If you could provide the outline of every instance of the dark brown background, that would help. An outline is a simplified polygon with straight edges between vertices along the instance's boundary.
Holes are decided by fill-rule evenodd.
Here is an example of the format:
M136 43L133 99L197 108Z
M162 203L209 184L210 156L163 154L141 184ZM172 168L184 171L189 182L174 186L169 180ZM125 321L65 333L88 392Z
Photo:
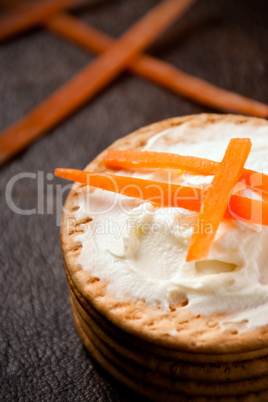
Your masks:
M49 180L45 177L57 167L82 168L94 157L114 140L140 127L162 119L180 115L213 111L182 98L140 78L124 73L119 79L76 114L2 168L0 174L1 207L0 236L0 400L13 401L129 401L135 397L108 377L95 363L82 345L76 333L71 315L59 241L59 228L56 222L56 185L64 183L59 179ZM150 53L171 63L185 71L206 79L218 85L267 103L268 99L268 16L267 0L200 0L187 15L150 49ZM40 28L0 46L0 131L13 123L92 60L94 56ZM114 37L118 37L148 10L156 4L156 0L89 0L86 5L76 10L73 14ZM53 197L48 196L44 208L53 207L53 214L46 213L23 216L11 211L5 199L5 189L8 182L13 176L21 172L38 173L45 172L44 188L53 183ZM28 178L17 181L13 193L13 201L21 208L36 208L42 192L37 186L37 180Z

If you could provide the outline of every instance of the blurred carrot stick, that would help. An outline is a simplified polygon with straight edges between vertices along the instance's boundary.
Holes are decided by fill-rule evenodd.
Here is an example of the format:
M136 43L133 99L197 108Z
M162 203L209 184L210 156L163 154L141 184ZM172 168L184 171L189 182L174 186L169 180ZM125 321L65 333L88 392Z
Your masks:
M226 112L234 112L264 118L268 118L268 105L224 89L222 89L206 81L183 72L167 63L150 56L143 55L131 65L130 70L135 73L189 99L201 104ZM113 39L92 27L64 13L60 13L46 21L46 25L50 30L63 37L66 38L88 50L98 53L104 52L113 43Z
M261 117L268 117L268 105L256 101L217 87L203 80L182 72L174 67L164 62L148 56L142 56L131 65L130 69L137 74L155 82L171 90L199 103L210 106L223 111L231 111ZM4 143L0 141L0 164L4 162L29 144L62 119L54 117L54 111L48 111L50 103L54 97L53 108L57 101L57 92L31 112L26 117L9 129L5 130L3 135L9 132L12 134L11 143L13 136L16 132L16 139L19 143L17 147L13 145L13 149L10 153L6 150L1 148L5 147L7 137ZM52 31L62 36L87 49L97 53L101 53L107 50L115 41L103 33L64 13L58 13L43 23ZM39 126L32 127L28 134L29 139L25 138L19 138L19 131L24 129L28 124L28 120L34 121L39 119ZM0 0L0 4L7 8L11 8L19 3L15 0ZM45 113L52 114L47 122L44 122L41 117Z
M46 131L54 126L89 100L101 90L125 69L138 54L154 41L156 37L170 25L191 6L194 0L165 0L158 5L135 24L102 55L79 73L72 79L48 98L21 120L0 134L0 164L2 164L43 134Z
M131 71L168 89L200 104L214 108L224 112L234 112L264 118L268 118L268 105L224 89L222 89L206 81L183 72L165 62L149 56L143 55L130 66ZM63 12L54 15L44 22L46 27L56 34L69 40L88 50L98 54L107 50L114 40L107 35L69 15ZM12 6L9 0L0 0L0 3L9 8L13 7L18 1L12 0Z
M21 5L19 1L17 6L13 12L8 13L0 18L0 42L9 38L46 20L46 19L62 9L66 8L71 5L81 3L81 0L40 0L32 3L28 3L24 2ZM11 1L11 6L13 5L12 0Z

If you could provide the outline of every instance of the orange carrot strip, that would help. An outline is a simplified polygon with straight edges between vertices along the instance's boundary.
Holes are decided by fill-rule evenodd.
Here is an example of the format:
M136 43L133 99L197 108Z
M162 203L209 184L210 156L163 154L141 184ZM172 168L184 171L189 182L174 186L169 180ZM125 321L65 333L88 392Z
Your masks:
M196 102L223 111L233 112L267 118L268 114L268 105L226 90L217 87L203 80L185 73L163 61L144 55L138 60L134 62L130 69L133 72L169 89L170 90ZM79 20L64 13L59 13L45 21L46 27L55 33L70 40L88 50L98 53L103 53L114 41L107 35L86 24ZM10 0L6 0L4 6L10 8ZM4 0L0 0L1 4Z
M235 138L230 140L224 156L214 177L212 184L207 193L200 211L197 224L197 229L192 235L190 242L186 261L199 260L207 257L212 243L219 225L223 218L228 205L229 198L229 194L237 182L241 174L251 148L251 141L247 138Z
M233 112L260 117L268 118L268 105L232 92L218 87L201 79L185 73L173 66L165 62L149 56L143 56L131 65L130 70L135 73L169 89L170 90L196 102L226 112ZM63 13L60 13L45 21L47 28L59 35L70 40L86 49L97 53L101 53L107 50L109 46L113 43L113 39L101 32L74 18ZM10 8L8 4L9 0L5 0L4 6ZM4 0L0 0L1 4ZM16 4L16 1L11 2Z
M268 105L232 92L218 87L199 78L192 76L181 71L175 67L165 62L149 56L144 55L131 65L130 70L135 73L167 88L172 91L196 102L223 111L240 113L264 118L268 118ZM85 24L68 15L62 13L53 17L45 24L49 29L57 34L66 38L87 49L96 53L103 53L114 42L111 38L96 29Z
M106 165L111 168L136 169L143 168L179 169L202 175L215 175L219 167L220 163L215 161L203 158L190 156L183 156L170 153L145 151L127 150L117 150L112 149L107 152L103 160ZM268 175L244 168L240 177L240 180L245 179L247 185L268 191Z
M33 110L25 117L20 121L4 131L0 136L0 164L5 162L13 155L17 153L43 134L46 130L50 129L94 96L125 69L138 54L143 50L166 28L188 9L195 0L164 0L140 20L119 39L102 55L83 70L46 100Z
M155 82L164 86L173 92L177 92L186 98L200 104L214 108L224 112L231 112L260 117L264 118L268 118L268 105L246 97L216 86L204 80L186 73L160 60L152 58L147 58L146 63L140 63L139 68L142 64L143 70L143 76L154 82Z
M200 189L192 187L180 186L174 184L148 180L131 177L107 174L98 174L91 172L83 171L72 169L56 169L55 174L56 176L86 184L105 190L136 198L153 202L163 206L179 207L195 211L199 211L202 200L203 191Z
M204 104L212 106L221 110L238 112L261 117L267 117L268 113L268 106L266 105L230 92L218 88L206 82L181 72L175 68L161 61L144 55L140 60L138 60L131 66L131 70L140 75L148 78L166 87L191 99ZM7 134L11 136L10 140L5 136L0 144L2 148L2 154L0 151L0 165L31 143L48 130L57 124L65 117L78 107L75 101L72 107L68 109L64 105L58 106L62 99L68 99L65 95L66 86L54 94L31 112L19 122L3 132L2 135ZM62 36L72 40L76 43L84 47L97 53L105 51L113 42L108 36L65 14L59 14L45 22L46 26L51 30ZM0 0L7 7L11 7L10 0L6 1ZM73 92L70 87L68 93ZM12 4L17 2L12 0Z
M18 3L18 7L16 7L15 11L10 12L0 18L0 42L9 38L13 36L46 20L46 19L60 10L68 7L71 5L81 3L81 0L40 0L33 3L28 3L24 2L23 4Z
M268 200L264 196L264 201L261 201L247 198L236 195L232 195L230 199L229 205L228 212L226 212L225 217L229 216L233 219L244 221L248 223L254 223L261 224L268 227Z
M145 55L131 65L130 70L135 73L167 88L172 91L196 102L223 111L233 112L266 118L268 115L268 105L221 88L214 85L203 80L185 73L173 66L165 62L149 56ZM111 38L96 29L85 24L68 15L62 13L59 15L55 16L46 22L46 26L52 31L59 35L68 39L88 50L98 53L104 52L114 42Z
M200 189L192 187L186 187L173 184L154 181L123 176L107 174L101 174L71 169L55 169L56 176L86 184L105 190L119 193L124 195L133 197L157 203L162 206L168 206L181 207L190 210L199 211L202 200L206 193ZM264 202L256 200L252 200L238 195L231 195L229 208L225 213L225 218L232 219L236 219L266 225L268 226L268 202Z

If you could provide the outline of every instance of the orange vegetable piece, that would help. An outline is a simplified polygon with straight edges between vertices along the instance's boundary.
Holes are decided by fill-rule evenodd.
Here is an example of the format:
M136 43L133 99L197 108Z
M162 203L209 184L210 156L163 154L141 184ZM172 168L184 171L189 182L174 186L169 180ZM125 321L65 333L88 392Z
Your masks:
M102 90L124 70L128 67L135 58L147 47L167 28L181 15L190 7L195 0L164 0L158 4L137 22L125 33L117 40L100 56L82 70L73 78L35 108L27 115L22 119L7 129L0 133L0 165L2 164L31 143L76 110Z
M147 55L142 55L132 63L129 67L131 71L160 85L172 91L196 102L226 112L232 112L266 118L268 117L268 105L216 86L206 81L188 74L169 64L163 61ZM66 38L88 50L97 53L103 53L115 41L110 37L85 23L63 12L61 12L45 20L44 24L48 29L62 37ZM1 6L8 8L14 8L18 3L21 4L21 0L1 0Z
M265 118L268 118L268 105L216 86L204 80L186 73L180 70L176 67L156 58L147 55L143 55L133 62L129 68L132 72L145 78L172 91L196 102L225 112L233 112ZM64 13L61 13L46 22L46 27L55 33L70 40L83 47L96 53L103 53L113 43L113 39L94 28Z
M180 207L194 211L199 211L201 204L203 195L203 191L201 189L192 187L180 186L174 184L136 178L132 177L107 174L100 174L72 169L55 169L55 175L66 179L76 181L82 183L105 190L117 193L131 197L137 198L153 202L162 206Z
M212 243L217 231L219 225L223 218L228 205L230 193L240 177L251 148L251 141L247 138L235 138L230 140L228 147L215 175L210 188L208 190L200 211L196 228L191 237L186 261L199 260L207 257Z
M106 174L101 174L71 169L55 169L56 176L86 184L105 190L114 192L152 202L162 206L169 206L180 207L194 211L199 211L203 198L207 194L198 188L181 186L173 184L116 175ZM232 195L230 199L229 210L226 210L224 217L228 219L236 219L266 225L268 225L268 202L256 200L252 200L238 195Z
M30 3L24 2L23 4L19 1L15 11L0 17L0 42L9 38L23 31L41 23L54 14L73 5L81 3L81 0L40 0L34 3ZM10 1L11 7L12 9L12 1Z
M106 165L111 168L137 169L142 168L155 168L178 169L184 170L201 175L215 175L219 167L220 163L215 161L203 158L191 156L183 156L170 153L146 151L126 150L117 150L112 149L107 152L103 160ZM268 175L267 175L247 169L243 169L239 180L245 179L247 185L268 191Z

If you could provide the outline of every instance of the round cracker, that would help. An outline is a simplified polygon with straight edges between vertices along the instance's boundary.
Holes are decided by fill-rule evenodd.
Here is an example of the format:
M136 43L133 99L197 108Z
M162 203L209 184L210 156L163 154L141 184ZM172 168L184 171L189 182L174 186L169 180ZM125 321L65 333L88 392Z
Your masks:
M168 349L174 353L190 355L190 359L198 360L198 355L206 361L215 359L231 361L250 359L267 354L268 342L268 325L248 332L240 333L227 329L223 331L219 321L223 316L215 314L210 316L194 315L180 308L168 312L158 307L152 306L142 300L119 301L116 297L106 292L106 282L92 277L75 262L80 252L80 246L75 243L74 239L81 225L92 224L91 218L76 223L74 231L68 233L68 219L75 219L77 193L91 190L86 186L75 183L72 188L66 201L62 218L61 235L62 248L66 270L74 286L83 300L85 306L92 309L112 327L128 337L130 336L139 342L148 342L166 354ZM268 125L266 120L241 116L206 114L196 115L169 119L140 129L129 135L117 141L107 149L141 149L152 136L168 128L186 123L192 127L202 127L219 122L228 123L239 125L244 124L256 127ZM96 172L108 172L102 161L107 150L105 150L84 169ZM178 331L176 335L169 334L174 328Z

